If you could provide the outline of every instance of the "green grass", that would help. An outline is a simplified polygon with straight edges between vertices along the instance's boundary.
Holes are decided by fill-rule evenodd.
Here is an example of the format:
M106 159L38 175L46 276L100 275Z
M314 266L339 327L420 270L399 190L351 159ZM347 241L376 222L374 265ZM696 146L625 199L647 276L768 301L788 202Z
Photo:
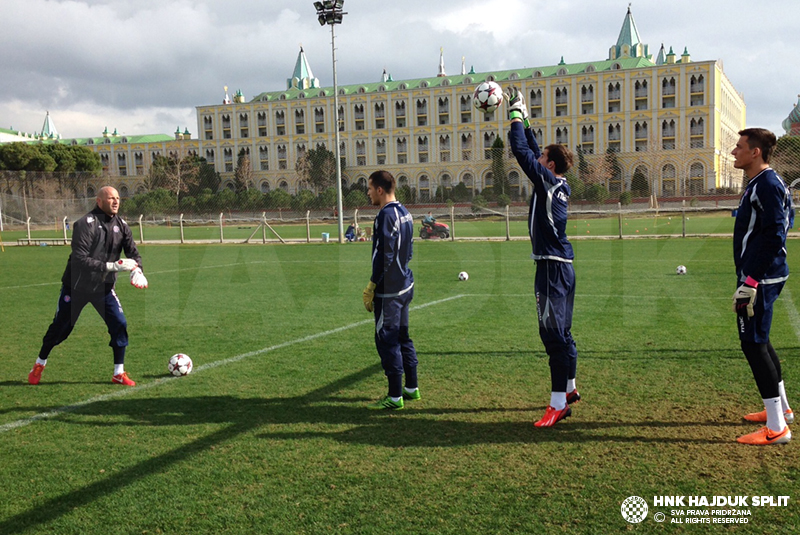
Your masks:
M569 419L550 429L533 428L549 399L549 367L536 331L532 263L527 242L416 242L413 266L417 283L410 330L419 351L421 398L402 412L376 414L363 407L385 393L386 385L374 347L372 317L362 309L361 292L369 275L370 244L140 246L151 287L143 292L121 283L118 291L128 319L131 341L125 367L142 388L127 389L110 384L111 358L104 324L90 308L86 310L71 337L54 351L38 388L24 382L55 308L67 247L8 248L0 256L0 308L3 312L0 363L0 534L313 534L618 533L728 533L731 525L670 525L671 507L653 508L653 495L791 495L789 507L750 507L749 523L732 529L737 533L794 533L800 520L792 491L798 488L797 446L759 448L737 445L734 438L755 428L742 422L741 414L758 409L760 400L749 369L739 349L729 300L734 288L730 239L677 239L575 241L578 288L573 332L579 348L578 386L583 398ZM800 279L792 277L776 307L772 341L781 356L790 399L797 399L800 320L791 297L800 294ZM645 522L630 526L619 513L622 501L635 494L651 503ZM166 379L166 360L177 351L193 357L197 371L186 378ZM800 242L788 242L792 270L799 271ZM673 274L678 263L689 267L686 277ZM652 521L657 510L668 516L665 525ZM466 284L455 279L461 269L471 274Z

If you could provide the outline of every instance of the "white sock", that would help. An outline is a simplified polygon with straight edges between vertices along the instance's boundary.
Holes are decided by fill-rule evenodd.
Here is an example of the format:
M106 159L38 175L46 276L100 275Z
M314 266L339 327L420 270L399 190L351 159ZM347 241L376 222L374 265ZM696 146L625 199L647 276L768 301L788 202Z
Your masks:
M391 397L392 401L394 402L398 402L403 398L401 397Z
M572 391L576 390L576 385L574 377L573 379L568 379L567 386L566 392L574 392Z
M404 387L404 391L410 394L412 394L418 390L418 388L408 389L410 388Z
M767 427L771 430L777 432L782 432L786 425L780 397L763 399L767 415Z
M779 389L779 393L781 401L783 412L789 412L790 408L786 394L785 388L784 381L780 381L778 385Z
M37 364L44 366L46 366L47 362L47 360L43 360L39 358L37 358L36 363Z
M115 376L124 373L124 365L122 364L115 364L114 367L114 374Z
M550 406L557 410L561 410L565 408L567 404L566 399L566 392L551 392Z

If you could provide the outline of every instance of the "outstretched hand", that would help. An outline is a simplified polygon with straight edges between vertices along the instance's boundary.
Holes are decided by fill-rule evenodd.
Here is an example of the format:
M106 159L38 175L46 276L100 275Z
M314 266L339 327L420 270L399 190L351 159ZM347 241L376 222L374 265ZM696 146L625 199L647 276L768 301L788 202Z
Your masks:
M529 116L524 96L520 89L515 86L510 86L504 95L507 106L508 120L518 119L523 121L526 128L528 127L528 118Z

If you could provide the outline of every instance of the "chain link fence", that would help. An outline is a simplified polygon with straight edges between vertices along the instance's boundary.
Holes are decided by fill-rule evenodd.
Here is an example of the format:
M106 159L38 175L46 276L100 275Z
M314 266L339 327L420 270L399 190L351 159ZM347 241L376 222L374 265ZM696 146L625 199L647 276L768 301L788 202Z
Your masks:
M213 191L209 188L148 189L147 177L98 177L70 174L0 171L0 229L7 244L68 243L70 224L94 207L96 192L105 184L116 186L123 198L121 211L140 242L170 241L242 242L321 241L338 239L337 193L334 187L319 189L281 187L265 190L252 182ZM583 154L578 151L574 168L566 175L573 191L570 207L570 234L574 237L616 237L729 233L733 227L731 216L746 178L739 170L728 170L733 176L729 187L713 189L699 187L691 167L680 173L669 163L663 163L660 175L655 177L640 165L624 171L615 154ZM408 164L399 171L389 168L398 180L397 198L410 209L423 239L527 239L527 211L532 187L506 148L484 147L484 160ZM352 226L355 239L367 239L376 209L370 206L366 193L367 179L373 168L347 168L343 174L344 228ZM772 159L773 166L791 186L800 176L800 142L778 147ZM436 226L426 230L419 225L425 216L436 218Z

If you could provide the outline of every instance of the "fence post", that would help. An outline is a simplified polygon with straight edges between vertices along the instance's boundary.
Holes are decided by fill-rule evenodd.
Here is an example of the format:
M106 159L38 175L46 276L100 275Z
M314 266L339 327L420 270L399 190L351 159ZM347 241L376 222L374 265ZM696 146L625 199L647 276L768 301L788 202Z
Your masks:
M306 217L307 237L307 243L310 243L310 210L307 210Z
M510 222L509 209L509 205L506 205L505 207L506 215L505 213L506 225L506 241L510 241Z
M220 243L224 243L223 222L223 218L224 214L222 211L219 216L220 239Z
M27 217L26 223L27 231L27 237L28 245L32 244L31 243L31 233L30 224L31 218Z
M357 229L359 228L358 219L358 213L359 211L357 207L354 211L354 221L355 229Z
M266 232L267 228L266 217L266 213L264 210L262 213L262 244L266 244Z
M140 234L140 243L144 243L143 228L143 221L142 223L143 218L143 214L140 214L140 215L138 219Z
M682 203L682 237L686 238L686 213L685 200L683 200Z
M622 213L621 202L618 202L618 213L619 235L619 239L623 239L623 222Z
M451 241L454 241L455 237L455 229L454 210L454 206L450 206L450 220L451 230L450 237Z
M62 227L64 236L65 244L69 243L68 242L67 227L67 216L65 216L62 221Z
M182 213L181 212L179 221L180 229L180 241L182 245L184 242L184 214Z

